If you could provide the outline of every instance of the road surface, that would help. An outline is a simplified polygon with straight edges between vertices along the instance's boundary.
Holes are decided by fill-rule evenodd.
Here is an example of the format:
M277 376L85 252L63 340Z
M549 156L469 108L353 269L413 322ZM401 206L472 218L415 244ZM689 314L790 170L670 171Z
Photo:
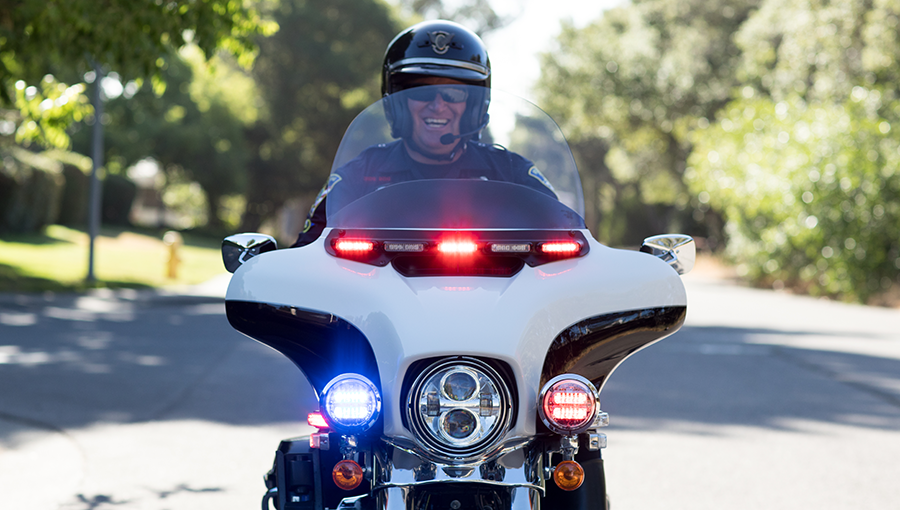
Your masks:
M221 280L187 295L120 291L84 296L0 296L0 509L17 508L80 510L111 509L189 510L258 508L263 491L262 476L269 467L279 439L308 432L304 415L315 402L302 375L278 354L232 331L224 317ZM849 305L736 286L701 272L685 276L690 302L687 323L680 333L636 354L618 369L602 393L603 408L611 415L606 462L609 492L615 509L897 509L900 493L900 311Z

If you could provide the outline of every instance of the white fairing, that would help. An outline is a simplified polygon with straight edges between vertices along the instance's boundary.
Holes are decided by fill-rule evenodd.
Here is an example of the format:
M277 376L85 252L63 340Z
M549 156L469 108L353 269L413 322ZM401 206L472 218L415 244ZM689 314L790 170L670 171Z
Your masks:
M587 256L525 268L513 277L403 277L390 265L379 267L333 257L322 246L328 230L315 242L305 247L275 251L252 258L235 272L225 299L291 306L338 316L357 327L369 340L376 356L384 396L385 435L393 437L413 437L402 425L400 396L403 376L410 364L419 359L444 355L466 355L500 359L510 365L517 379L519 419L506 438L535 434L537 394L545 355L553 339L564 329L584 319L613 312L686 305L685 290L676 271L656 257L643 253L609 248L592 239L588 231L583 232L591 246Z

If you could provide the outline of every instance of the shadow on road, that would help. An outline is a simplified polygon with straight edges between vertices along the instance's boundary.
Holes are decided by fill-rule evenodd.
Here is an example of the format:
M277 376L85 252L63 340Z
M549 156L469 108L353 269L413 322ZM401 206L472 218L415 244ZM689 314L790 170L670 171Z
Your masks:
M685 327L677 334L634 355L613 374L602 393L603 408L624 428L647 429L670 429L672 422L760 427L783 430L809 430L803 423L818 422L891 430L900 429L900 359L851 352L854 339L841 339L828 333L778 330L763 328ZM855 341L879 342L878 337Z
M4 419L50 430L70 430L97 423L134 423L158 420L192 419L240 425L305 421L305 410L314 404L314 397L302 374L286 358L234 331L226 321L222 300L174 300L160 304L111 302L100 299L71 297L40 305L8 303L0 305L0 414ZM15 440L0 435L0 444Z
M226 321L222 300L177 300L147 303L72 297L38 305L7 303L0 306L0 410L0 416L33 426L43 424L50 430L71 430L98 423L134 423L162 420L199 420L238 425L302 422L316 400L301 373L281 355L235 332ZM884 429L900 429L900 363L898 359L792 344L796 339L838 341L827 334L762 328L686 327L676 335L633 356L616 371L603 391L603 406L621 426L637 428L662 428L673 422L751 426L793 430L802 422L814 421ZM0 434L0 444L16 441Z

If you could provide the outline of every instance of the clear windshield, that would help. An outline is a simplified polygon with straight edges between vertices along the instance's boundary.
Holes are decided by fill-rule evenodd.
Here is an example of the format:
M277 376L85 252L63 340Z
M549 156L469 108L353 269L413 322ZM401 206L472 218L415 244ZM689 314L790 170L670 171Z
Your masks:
M343 228L583 228L584 206L580 180L572 154L558 126L547 114L531 103L512 95L479 87L454 85L418 87L394 94L370 106L357 117L346 131L333 164L326 204L328 227Z

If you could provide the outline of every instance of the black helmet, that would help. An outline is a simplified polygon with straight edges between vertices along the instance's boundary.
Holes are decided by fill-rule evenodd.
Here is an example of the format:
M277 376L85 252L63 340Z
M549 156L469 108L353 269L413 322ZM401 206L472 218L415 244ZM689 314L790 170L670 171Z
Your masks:
M384 58L382 73L382 93L385 98L386 113L392 128L392 137L409 137L411 128L405 101L391 101L388 96L403 89L403 84L416 77L427 76L449 78L484 88L481 93L469 94L465 116L461 120L460 131L465 132L474 131L487 122L487 111L490 100L490 63L484 43L474 32L454 22L441 20L423 22L408 28L396 36L388 46Z

